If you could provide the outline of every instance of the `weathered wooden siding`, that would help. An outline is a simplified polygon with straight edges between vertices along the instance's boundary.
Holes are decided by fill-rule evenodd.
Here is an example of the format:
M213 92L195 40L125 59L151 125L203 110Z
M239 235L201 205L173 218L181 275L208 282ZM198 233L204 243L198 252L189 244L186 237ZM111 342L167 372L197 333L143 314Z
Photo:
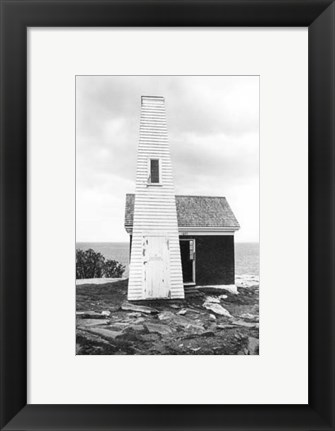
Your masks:
M147 268L144 272L145 260L143 242L146 237L165 237L168 245L168 257L169 279L168 298L184 298L177 218L171 160L168 139L164 97L142 97L141 104L140 135L138 149L134 217L128 292L128 300L135 300L146 299L146 293L144 277L148 277ZM148 184L149 172L149 158L160 158L161 182L153 185Z

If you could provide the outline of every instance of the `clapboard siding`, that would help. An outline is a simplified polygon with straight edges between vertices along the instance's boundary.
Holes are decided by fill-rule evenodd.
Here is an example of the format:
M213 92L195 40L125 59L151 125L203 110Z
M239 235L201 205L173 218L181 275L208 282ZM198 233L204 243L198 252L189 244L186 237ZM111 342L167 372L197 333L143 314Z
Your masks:
M134 208L133 236L132 241L128 293L128 300L135 300L145 299L144 285L143 276L144 278L143 236L160 236L168 238L168 246L169 290L171 298L184 298L177 218L172 167L168 140L164 97L142 97L141 104L140 135L138 149L136 179L136 188ZM148 181L149 175L149 158L160 158L160 184L149 185Z

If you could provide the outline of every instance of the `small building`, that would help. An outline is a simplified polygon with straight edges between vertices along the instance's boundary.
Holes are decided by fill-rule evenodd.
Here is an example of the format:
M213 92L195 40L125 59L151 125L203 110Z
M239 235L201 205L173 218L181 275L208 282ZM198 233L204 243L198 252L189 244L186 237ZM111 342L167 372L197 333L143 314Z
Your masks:
M234 239L234 232L239 229L239 224L230 207L225 197L197 196L175 195L176 202L179 242L182 268L183 286L202 286L235 285ZM131 243L134 219L134 210L135 194L126 194L125 228L130 237Z
M239 229L239 225L225 197L195 196L175 196L171 159L167 131L164 97L142 96L141 103L140 136L138 150L135 194L126 194L125 227L130 236L130 258L128 292L128 300L134 300L164 298L176 299L184 298L186 286L235 285L234 244L234 232Z

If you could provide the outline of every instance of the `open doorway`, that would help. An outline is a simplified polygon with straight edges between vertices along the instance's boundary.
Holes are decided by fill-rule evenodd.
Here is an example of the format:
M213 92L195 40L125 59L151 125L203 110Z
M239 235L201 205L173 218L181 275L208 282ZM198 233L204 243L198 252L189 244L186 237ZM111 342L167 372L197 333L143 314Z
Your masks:
M181 262L182 264L183 281L184 285L195 285L195 239L180 239Z

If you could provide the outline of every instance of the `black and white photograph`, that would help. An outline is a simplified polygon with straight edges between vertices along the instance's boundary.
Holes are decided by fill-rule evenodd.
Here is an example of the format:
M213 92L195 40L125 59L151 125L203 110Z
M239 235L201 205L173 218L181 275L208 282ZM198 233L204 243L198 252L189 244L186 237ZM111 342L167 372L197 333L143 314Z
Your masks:
M76 81L76 269L76 355L260 355L259 336L259 189L260 77L255 75L214 76L115 76L77 75Z

